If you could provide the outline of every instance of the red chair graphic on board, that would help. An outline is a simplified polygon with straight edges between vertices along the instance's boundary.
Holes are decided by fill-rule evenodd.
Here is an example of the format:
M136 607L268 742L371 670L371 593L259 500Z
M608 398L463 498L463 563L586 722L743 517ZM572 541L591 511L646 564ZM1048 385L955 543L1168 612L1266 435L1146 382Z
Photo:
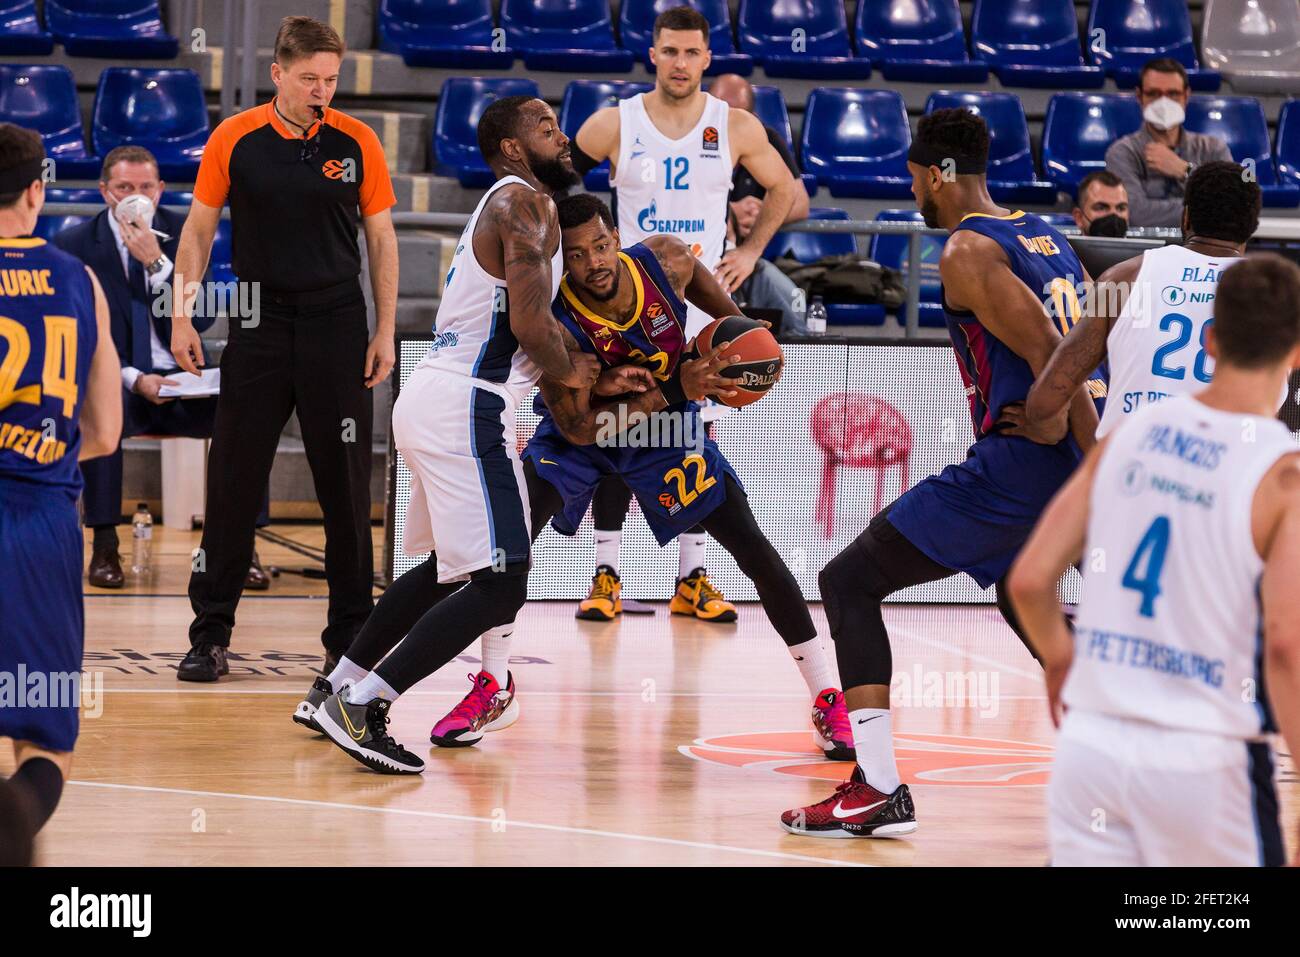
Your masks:
M812 412L810 423L811 436L824 453L823 471L815 518L827 540L833 537L836 496L836 475L838 466L876 470L874 515L881 510L885 475L890 466L899 465L901 470L900 493L909 487L908 467L912 443L912 431L903 414L884 399L859 392L840 392L828 395L819 401Z

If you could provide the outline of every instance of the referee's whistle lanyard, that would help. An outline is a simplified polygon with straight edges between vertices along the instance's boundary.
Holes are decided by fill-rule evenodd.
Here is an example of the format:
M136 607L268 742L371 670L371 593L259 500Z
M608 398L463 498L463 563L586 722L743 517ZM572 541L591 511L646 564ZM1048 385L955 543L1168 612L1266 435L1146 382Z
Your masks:
M305 162L309 161L319 149L321 130L324 124L324 108L314 105L310 107L316 113L316 134L309 139L307 133L311 126L303 126L288 118L278 107L278 97L274 97L272 103L273 107L277 115L286 126L298 129L301 133L301 140L300 161Z

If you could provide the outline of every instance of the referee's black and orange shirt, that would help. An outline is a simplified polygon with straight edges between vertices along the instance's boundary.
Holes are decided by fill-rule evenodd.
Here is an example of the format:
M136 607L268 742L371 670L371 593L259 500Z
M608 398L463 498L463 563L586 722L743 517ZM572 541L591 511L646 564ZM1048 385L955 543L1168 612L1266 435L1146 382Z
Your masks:
M203 154L195 184L194 198L208 206L219 208L229 201L231 211L233 272L243 282L259 282L271 290L299 293L329 287L359 277L361 262L358 240L359 216L369 216L394 206L396 200L381 144L373 130L358 120L334 109L326 109L324 119L312 125L305 137L283 124L271 102L227 118L212 132Z

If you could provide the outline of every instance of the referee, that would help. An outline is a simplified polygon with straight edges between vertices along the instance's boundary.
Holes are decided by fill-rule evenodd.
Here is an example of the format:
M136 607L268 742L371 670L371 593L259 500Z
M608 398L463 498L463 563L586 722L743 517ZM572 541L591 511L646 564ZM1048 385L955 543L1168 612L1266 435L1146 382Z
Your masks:
M296 409L324 520L329 597L328 622L322 634L327 672L350 644L372 609L373 551L370 522L370 494L373 388L387 377L393 365L398 248L390 211L396 201L381 145L368 125L328 107L336 88L345 46L336 31L316 19L285 17L277 34L271 76L278 93L272 101L224 120L211 134L202 159L175 263L172 352L181 369L197 373L204 362L199 339L190 318L224 203L231 207L233 265L241 290L231 307L228 344L221 360L221 387L208 466L206 520L188 591L195 617L189 632L191 649L177 669L180 680L213 682L229 671L226 654L253 548L254 525L284 425ZM367 313L360 282L359 226L364 231L377 318L376 334L368 341Z

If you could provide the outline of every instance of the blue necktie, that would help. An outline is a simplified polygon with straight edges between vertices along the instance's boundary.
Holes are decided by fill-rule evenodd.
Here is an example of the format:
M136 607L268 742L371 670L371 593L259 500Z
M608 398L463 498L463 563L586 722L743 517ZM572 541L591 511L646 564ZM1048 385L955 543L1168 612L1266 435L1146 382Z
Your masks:
M129 257L128 278L131 296L131 365L143 372L150 372L154 369L149 331L150 327L150 318L148 294L143 265L133 257Z

